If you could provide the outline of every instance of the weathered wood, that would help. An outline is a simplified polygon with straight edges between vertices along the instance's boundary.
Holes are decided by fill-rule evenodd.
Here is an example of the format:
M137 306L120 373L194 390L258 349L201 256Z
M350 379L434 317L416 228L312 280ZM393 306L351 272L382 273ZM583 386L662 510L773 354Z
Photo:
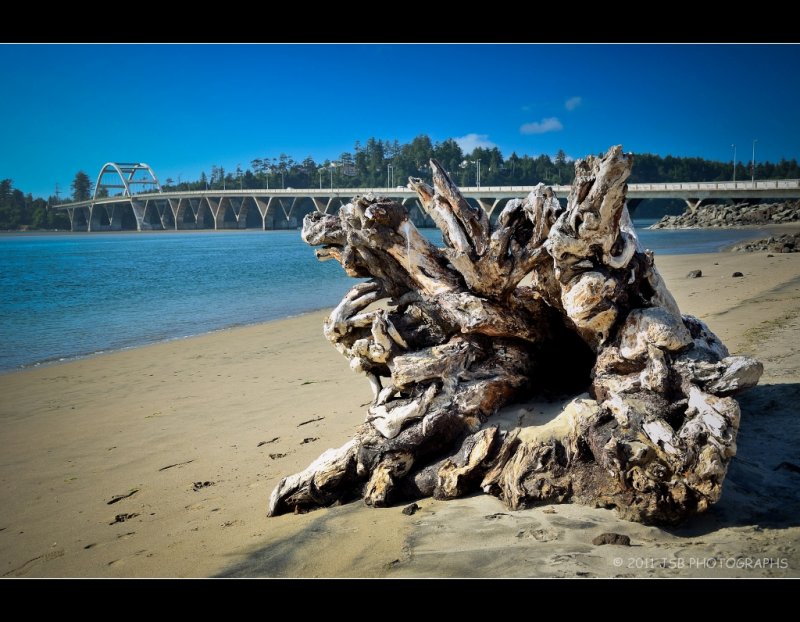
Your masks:
M564 209L551 190L541 184L525 198L508 202L493 228L482 209L471 206L439 164L431 160L433 186L414 178L408 183L443 234L444 248L437 248L417 231L402 205L374 195L357 198L334 215L311 214L304 219L302 239L319 248L317 258L338 260L349 275L371 280L355 285L324 323L324 335L369 381L374 397L364 422L345 446L329 450L302 472L283 479L270 497L268 514L308 509L359 496L375 507L418 496L455 497L479 489L499 497L511 508L570 501L615 508L626 519L657 523L676 523L718 500L728 464L735 453L740 410L732 395L757 383L763 367L753 358L733 356L702 321L682 313L656 269L653 254L640 245L625 206L626 181L634 158L614 146L602 157L588 157L575 163L576 178ZM502 431L491 422L498 409L534 389L556 391L566 386L587 353L594 358L591 373L578 382L587 392L570 402L561 414L547 424ZM531 284L519 285L527 274Z

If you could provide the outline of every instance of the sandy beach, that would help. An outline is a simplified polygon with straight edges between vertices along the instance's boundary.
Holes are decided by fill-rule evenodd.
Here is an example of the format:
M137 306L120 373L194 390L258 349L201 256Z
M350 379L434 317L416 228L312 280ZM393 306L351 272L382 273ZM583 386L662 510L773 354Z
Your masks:
M737 455L729 471L722 500L711 511L674 530L618 521L613 512L569 504L509 512L497 498L481 495L445 502L425 498L414 516L403 515L400 507L368 509L360 501L307 514L265 518L266 499L281 477L303 469L326 448L342 445L361 421L371 394L365 377L355 375L322 335L324 312L0 375L0 426L3 450L0 459L0 575L7 577L223 577L590 576L800 577L800 457L798 453L800 386L800 254L722 253L657 257L657 264L683 311L705 320L734 353L756 355L766 368L759 386L740 397L743 413ZM632 546L593 546L592 539L605 531L629 535ZM562 404L527 404L525 408L547 416ZM703 271L702 279L685 278L695 268Z

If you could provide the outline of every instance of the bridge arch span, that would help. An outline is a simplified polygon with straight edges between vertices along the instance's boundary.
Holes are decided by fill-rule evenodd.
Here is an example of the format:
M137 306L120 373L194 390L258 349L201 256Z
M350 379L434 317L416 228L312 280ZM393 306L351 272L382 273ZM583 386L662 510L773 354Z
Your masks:
M111 188L123 190L123 196L132 197L131 185L142 185L154 187L158 192L162 191L160 184L152 168L145 163L124 163L108 162L101 168L94 187L93 200L103 197L98 197L98 193ZM105 176L110 174L118 177L120 183L111 183L104 181ZM145 179L136 179L136 174L141 171L149 177Z

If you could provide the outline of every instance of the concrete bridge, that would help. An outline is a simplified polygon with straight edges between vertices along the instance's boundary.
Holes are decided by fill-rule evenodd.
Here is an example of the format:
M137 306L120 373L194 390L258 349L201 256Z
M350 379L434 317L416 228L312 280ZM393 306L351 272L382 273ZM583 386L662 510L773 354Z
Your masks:
M306 213L315 210L329 214L359 194L371 193L392 198L406 206L416 226L434 226L421 208L416 193L406 188L256 189L163 192L152 169L145 164L123 164L107 163L100 172L92 200L58 205L51 209L67 210L73 231L219 229L242 229L246 228L277 229L297 228ZM800 180L766 180L762 181L661 183L657 184L629 184L627 193L629 209L633 212L643 199L683 199L692 211L707 199L751 201L786 198L800 198ZM461 187L468 201L483 208L494 219L507 201L527 195L535 186ZM568 185L551 186L563 203L572 188ZM122 183L104 184L104 176L110 173L117 173ZM132 184L150 185L154 190L136 193L132 191ZM109 188L123 189L120 195L105 198L102 191ZM141 171L150 176L144 180L134 178Z

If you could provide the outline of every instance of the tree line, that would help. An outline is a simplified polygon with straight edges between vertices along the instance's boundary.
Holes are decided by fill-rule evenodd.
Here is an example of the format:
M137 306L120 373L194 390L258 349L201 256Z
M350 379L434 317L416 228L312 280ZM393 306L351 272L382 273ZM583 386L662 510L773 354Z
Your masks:
M318 162L310 155L299 162L286 153L254 159L244 170L240 164L233 171L213 164L207 174L204 170L196 181L166 178L161 185L165 191L184 191L212 189L318 188L323 187L351 188L368 187L378 188L404 186L409 176L430 180L429 159L436 158L460 186L476 186L479 166L481 186L516 185L534 185L540 182L551 185L571 183L574 173L573 164L562 149L553 158L545 154L535 156L511 154L506 158L497 147L487 148L477 147L467 154L453 138L434 143L427 135L420 135L407 143L371 138L364 143L356 141L353 150L341 153L338 159ZM727 181L733 178L733 162L723 162L694 157L663 156L645 153L637 154L630 182ZM37 198L14 188L10 178L0 181L0 229L49 229L70 227L66 214L47 208L63 201L58 194L47 199ZM795 159L776 162L760 162L755 167L756 179L800 178L800 167ZM73 179L71 200L87 200L91 194L91 181L85 171L79 171ZM736 180L748 179L752 173L750 164L739 162L736 169Z

